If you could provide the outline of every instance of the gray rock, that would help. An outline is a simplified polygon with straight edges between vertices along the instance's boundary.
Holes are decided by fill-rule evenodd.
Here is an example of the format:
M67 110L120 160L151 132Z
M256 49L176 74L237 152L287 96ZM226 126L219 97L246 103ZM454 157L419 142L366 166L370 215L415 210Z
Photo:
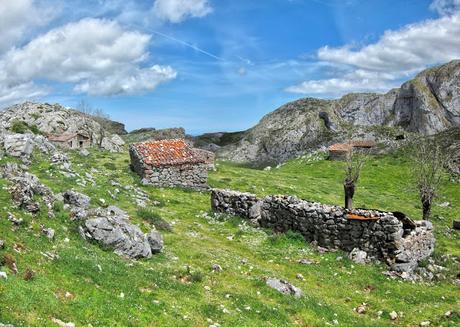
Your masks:
M349 255L349 258L356 263L363 264L367 262L367 257L368 257L366 252L361 250L357 248L354 248Z
M118 254L130 258L147 258L151 257L152 253L156 253L160 251L163 245L161 237L157 232L152 232L146 235L141 231L139 227L130 223L128 215L123 211L116 207L112 206L106 209L97 209L89 212L88 216L81 227L80 232L86 239L95 241L106 247L111 249Z
M55 236L55 230L51 228L45 228L42 226L41 230L42 234L46 236L48 239L53 240Z
M90 153L87 149L83 149L80 151L80 155L84 156L85 157L89 156L90 154Z
M147 239L151 248L152 253L159 253L163 249L164 243L163 245L163 240L160 233L156 231L152 231L148 234L147 235Z
M266 284L270 287L285 295L292 295L297 298L300 298L302 294L301 290L288 282L283 280L273 278L269 278L266 280Z
M68 204L72 206L85 209L89 207L90 203L90 197L84 194L77 192L73 190L69 190L63 193L64 204Z
M0 250L4 249L5 247L5 241L4 240L0 240Z

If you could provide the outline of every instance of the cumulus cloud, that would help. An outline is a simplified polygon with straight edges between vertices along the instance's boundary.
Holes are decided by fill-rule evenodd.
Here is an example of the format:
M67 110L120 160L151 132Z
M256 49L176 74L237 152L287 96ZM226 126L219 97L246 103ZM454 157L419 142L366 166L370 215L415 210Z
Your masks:
M41 9L34 5L33 0L0 0L0 29L1 33L0 42L0 54L6 51L17 42L21 40L26 32L32 28L46 23L50 16L50 12Z
M156 0L154 4L153 10L155 15L163 20L167 20L173 23L178 23L184 20L189 17L203 17L207 15L212 12L212 8L207 0Z
M438 14L443 15L450 15L460 10L460 0L434 0L430 6L430 9L437 12Z
M74 84L75 91L96 95L131 94L153 90L161 83L176 78L176 73L170 66L162 66L144 67L145 62L149 55L147 48L150 41L150 36L139 32L126 30L114 21L99 19L84 19L52 30L36 38L21 48L14 48L5 54L0 60L0 92L5 92L21 85L29 85L29 81L40 80ZM34 87L30 94L36 94Z
M460 58L460 12L451 15L410 25L398 30L385 32L377 42L360 48L354 48L348 45L343 47L337 48L324 47L318 50L317 57L320 61L335 65L347 67L347 72L339 76L335 76L331 79L308 81L289 87L286 91L306 94L313 93L321 93L334 95L357 91L382 91L388 86L394 86L397 81L431 65L447 62L451 60Z

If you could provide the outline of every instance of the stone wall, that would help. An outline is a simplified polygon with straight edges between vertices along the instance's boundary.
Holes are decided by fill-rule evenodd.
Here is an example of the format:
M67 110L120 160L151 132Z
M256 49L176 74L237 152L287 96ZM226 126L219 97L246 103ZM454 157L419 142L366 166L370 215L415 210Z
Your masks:
M147 185L151 185L159 187L181 187L198 190L205 190L209 189L207 182L209 165L205 163L190 163L175 165L166 165L158 166L148 165L144 163L141 157L130 148L131 166L134 171L142 177L142 182Z
M332 206L301 200L295 197L287 196L268 196L259 200L255 195L226 190L213 190L211 194L211 205L215 211L238 215L249 219L260 227L269 228L279 232L285 232L290 230L301 233L307 242L315 242L320 246L328 248L335 248L350 252L356 248L366 252L369 258L386 262L396 270L410 270L416 267L417 263L431 254L434 248L434 237L431 223L422 221L411 225L408 218L397 218L394 213L375 210L357 209L350 211L338 206ZM354 215L354 219L350 219L350 215Z

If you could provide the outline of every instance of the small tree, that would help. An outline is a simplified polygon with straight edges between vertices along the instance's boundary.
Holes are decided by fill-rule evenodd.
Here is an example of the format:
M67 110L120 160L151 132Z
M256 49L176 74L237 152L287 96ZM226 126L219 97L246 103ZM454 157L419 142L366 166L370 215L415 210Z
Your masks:
M350 142L350 149L346 154L346 158L345 177L344 181L345 207L347 209L352 209L353 205L353 198L355 191L357 182L360 176L362 170L364 166L366 158L364 154L359 154L353 150L353 147Z
M448 161L448 157L440 144L433 138L417 139L413 144L412 149L413 174L416 186L422 206L423 219L427 221L430 217L432 204L434 200L438 195L438 192L441 185L444 174L444 168Z
M101 148L103 139L107 136L108 132L107 131L110 126L109 120L110 116L103 111L102 109L94 108L88 103L84 100L81 100L77 106L77 110L82 113L82 120L83 122L81 126L83 130L90 138L91 144L97 142L97 146ZM97 122L100 126L96 135L96 128L95 130L94 122Z

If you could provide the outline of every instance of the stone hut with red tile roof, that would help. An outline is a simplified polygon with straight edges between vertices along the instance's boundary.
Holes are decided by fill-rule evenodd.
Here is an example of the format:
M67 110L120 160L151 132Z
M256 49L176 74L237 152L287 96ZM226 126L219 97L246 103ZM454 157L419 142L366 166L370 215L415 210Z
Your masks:
M347 143L339 143L331 145L328 149L329 151L329 160L341 160L345 159L347 154L353 149L354 150L363 151L372 149L376 146L376 142L371 140L357 140Z
M79 133L65 133L58 135L48 135L47 137L50 142L58 146L70 149L77 149L86 148L92 145L89 137L83 134Z
M214 155L199 149L195 149L190 146L182 139L169 139L171 140L149 141L132 144L129 149L131 161L131 166L134 171L142 177L142 183L162 187L181 187L199 190L203 190L208 189L207 181L209 168L214 159Z

